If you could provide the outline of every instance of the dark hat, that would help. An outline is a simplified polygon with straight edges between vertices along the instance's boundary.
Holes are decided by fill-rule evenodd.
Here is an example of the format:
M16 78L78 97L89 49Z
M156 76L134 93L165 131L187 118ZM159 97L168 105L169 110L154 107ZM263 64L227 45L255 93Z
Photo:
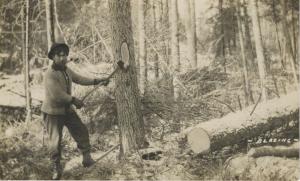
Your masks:
M48 53L48 57L49 59L53 59L54 56L57 52L62 50L63 51L68 55L69 53L69 49L68 45L67 45L64 43L53 43L51 47L49 52Z

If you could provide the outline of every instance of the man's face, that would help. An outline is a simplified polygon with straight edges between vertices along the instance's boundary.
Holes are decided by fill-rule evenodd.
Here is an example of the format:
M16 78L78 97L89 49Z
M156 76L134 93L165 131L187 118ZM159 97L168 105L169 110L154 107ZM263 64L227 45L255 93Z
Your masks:
M58 53L55 53L54 57L53 58L54 63L59 66L64 67L65 67L65 66L67 62L67 56L65 52L63 51L58 51Z

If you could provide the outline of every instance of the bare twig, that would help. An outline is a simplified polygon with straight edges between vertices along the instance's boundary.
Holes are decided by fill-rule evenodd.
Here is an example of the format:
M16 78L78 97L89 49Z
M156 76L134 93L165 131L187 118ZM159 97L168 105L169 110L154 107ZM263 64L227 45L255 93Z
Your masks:
M214 100L220 103L225 105L233 112L235 112L233 108L228 104L215 98L211 97L209 97L209 98Z
M275 91L271 89L266 86L265 87L266 89L273 93L279 98L280 98L280 95Z
M250 114L250 116L253 114L261 98L262 94L262 92L261 92L259 97L253 109Z
M239 95L237 97L240 110L242 110L242 108L241 101Z
M6 90L8 91L15 94L20 96L26 98L26 96L14 91L10 89ZM32 99L37 101L41 103L44 101L34 98L32 98Z
M89 45L83 49L76 53L80 53L79 52L81 53L94 46L95 45L102 43L102 41L99 41L95 42Z

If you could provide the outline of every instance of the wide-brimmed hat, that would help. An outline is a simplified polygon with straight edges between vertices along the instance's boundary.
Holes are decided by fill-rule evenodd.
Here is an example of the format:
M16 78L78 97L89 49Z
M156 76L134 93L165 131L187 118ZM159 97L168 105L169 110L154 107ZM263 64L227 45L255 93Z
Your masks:
M69 49L68 45L67 45L64 43L53 43L51 47L49 52L48 53L48 57L49 59L53 59L54 56L57 51L60 50L64 51L66 54L67 56L69 53Z

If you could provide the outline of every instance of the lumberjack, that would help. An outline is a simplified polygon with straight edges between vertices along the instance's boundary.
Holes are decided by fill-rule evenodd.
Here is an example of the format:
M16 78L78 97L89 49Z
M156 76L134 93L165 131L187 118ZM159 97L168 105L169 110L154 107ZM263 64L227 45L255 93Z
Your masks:
M84 105L83 101L71 95L72 82L82 85L97 85L97 84L106 86L109 82L109 78L105 78L99 79L100 78L93 79L82 76L76 73L66 66L67 61L67 57L69 53L69 47L63 43L59 44L54 42L48 54L49 59L53 60L52 66L46 71L44 80L45 92L45 98L41 108L46 129L49 136L49 143L50 159L52 164L53 174L52 179L60 179L62 172L62 167L60 163L61 157L61 151L62 131L64 126L67 127L71 135L76 142L78 147L83 155L82 163L84 167L89 167L95 163L90 154L90 149L91 147L89 139L88 129L82 122L80 118L72 107L73 104L78 109L82 108Z

